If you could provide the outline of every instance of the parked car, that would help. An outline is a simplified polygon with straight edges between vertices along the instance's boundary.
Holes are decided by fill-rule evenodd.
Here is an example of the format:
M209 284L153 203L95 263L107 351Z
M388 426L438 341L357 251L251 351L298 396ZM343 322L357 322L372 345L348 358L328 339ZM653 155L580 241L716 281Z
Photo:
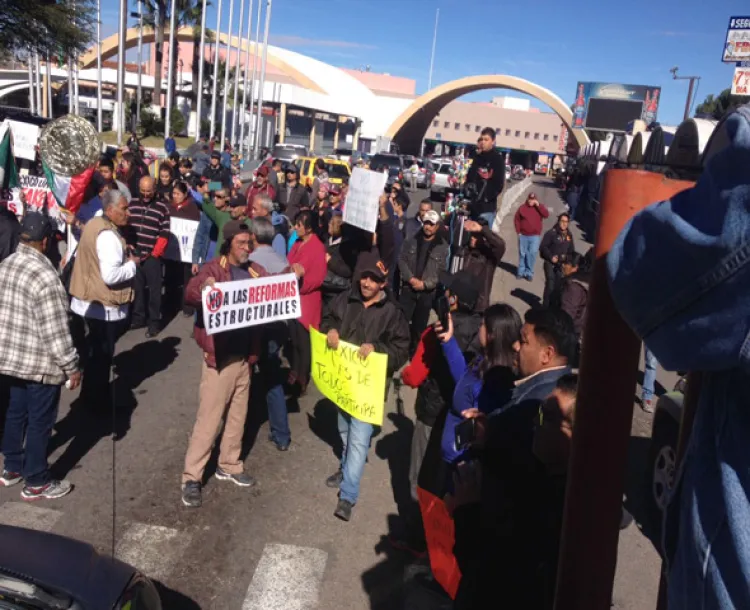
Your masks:
M351 172L350 168L347 162L332 158L323 158L329 177L329 181L333 184L341 185L345 179L348 182ZM311 187L315 178L314 167L316 161L318 157L299 157L295 163L300 173L300 184L306 187Z
M271 154L274 159L279 159L287 163L294 163L299 158L308 156L308 150L304 145L288 144L278 144L274 146Z
M402 157L399 155L388 153L377 153L370 158L370 169L374 171L382 171L384 167L392 168L394 167L399 169L403 176L405 168L406 170Z
M431 176L430 192L432 198L444 197L446 193L446 189L455 188L458 186L456 178L453 175L451 163L443 163L435 168Z
M162 606L157 590L151 581L131 566L111 557L99 555L90 545L74 539L39 531L10 526L0 525L0 608L12 610L36 609L45 610L69 609L102 610L123 610L128 609L161 610Z
M354 153L352 149L342 148L337 148L333 150L333 155L339 160L344 161L351 164L352 157Z

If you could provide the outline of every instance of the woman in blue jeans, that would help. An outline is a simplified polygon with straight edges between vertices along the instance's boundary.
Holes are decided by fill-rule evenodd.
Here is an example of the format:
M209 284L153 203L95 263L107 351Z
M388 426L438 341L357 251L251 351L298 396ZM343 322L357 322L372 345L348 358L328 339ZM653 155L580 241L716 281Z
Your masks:
M656 375L656 368L658 364L656 357L644 344L644 375L642 387L641 404L643 411L647 413L653 413L654 409L654 398Z

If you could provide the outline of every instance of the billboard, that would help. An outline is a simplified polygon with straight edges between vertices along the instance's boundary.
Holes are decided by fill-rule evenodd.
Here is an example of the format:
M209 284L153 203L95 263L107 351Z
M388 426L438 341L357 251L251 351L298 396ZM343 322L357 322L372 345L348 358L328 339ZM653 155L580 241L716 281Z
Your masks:
M736 67L731 89L731 95L747 96L750 95L750 68Z
M722 61L726 63L736 63L750 61L750 17L731 17L729 23L723 51Z
M611 83L579 82L573 109L573 127L619 132L624 132L629 122L636 119L643 119L647 125L656 121L661 87Z

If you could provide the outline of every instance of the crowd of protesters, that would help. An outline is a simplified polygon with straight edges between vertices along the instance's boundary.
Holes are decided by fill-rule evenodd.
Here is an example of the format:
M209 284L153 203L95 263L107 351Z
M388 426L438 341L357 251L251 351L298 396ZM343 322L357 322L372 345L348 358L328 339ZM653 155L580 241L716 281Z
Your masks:
M550 230L541 235L549 210L532 192L513 218L519 242L518 279L532 280L537 254L541 253L545 278L542 305L521 315L511 305L491 300L493 277L507 250L504 240L491 229L492 212L479 208L462 223L466 234L462 270L448 274L453 251L449 231L430 200L421 201L416 217L407 218L408 196L402 183L394 183L379 199L376 229L372 234L343 222L348 186L331 183L321 160L310 188L300 185L297 167L266 160L243 193L233 173L230 147L220 152L201 142L191 158L172 150L154 178L143 169L136 147L123 155L117 172L110 159L101 159L85 204L64 216L79 244L59 269L44 256L55 233L47 216L29 211L17 225L0 209L0 372L10 395L2 442L4 464L0 487L22 483L22 499L58 498L72 491L70 482L52 479L47 463L47 447L63 384L76 389L94 417L109 413L111 367L117 341L127 329L146 328L146 338L157 337L167 316L179 312L194 319L193 336L203 355L197 411L182 470L181 502L191 508L201 507L206 465L218 440L217 478L248 488L257 484L240 457L251 392L261 394L268 410L269 440L283 453L292 443L285 396L307 392L311 373L310 329L320 330L333 350L343 341L358 345L361 360L374 352L388 354L387 388L394 377L417 390L409 475L413 503L391 543L420 556L427 551L425 527L419 507L421 489L444 501L455 526L454 554L462 575L453 606L458 609L495 607L499 594L507 607L551 608L553 603L568 461L575 420L578 356L582 342L593 253L577 253L569 225L577 210L575 196ZM209 335L201 314L203 289L216 283L264 277L293 272L299 284L301 314L297 319ZM375 427L338 409L337 424L343 448L339 468L324 481L339 492L334 515L345 522L351 520ZM170 217L198 222L191 262L163 260L170 237ZM647 351L647 368L655 371L655 356ZM644 393L644 409L651 410L653 395Z

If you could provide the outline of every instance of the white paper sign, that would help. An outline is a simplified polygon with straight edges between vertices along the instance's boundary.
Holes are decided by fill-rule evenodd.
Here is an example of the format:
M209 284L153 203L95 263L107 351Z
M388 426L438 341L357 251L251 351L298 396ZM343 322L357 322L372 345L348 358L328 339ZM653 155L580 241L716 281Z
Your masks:
M168 243L164 255L165 259L192 263L192 256L193 246L199 223L198 221L191 220L180 218L170 217L170 234Z
M37 125L30 124L11 120L8 121L13 137L13 150L14 156L34 161L36 156L35 146L37 145L40 129Z
M379 198L383 193L387 176L383 173L359 168L354 168L349 183L349 189L345 204L343 218L344 222L371 232L375 232L379 210Z
M298 318L301 313L301 306L296 275L291 273L281 275L252 279L217 283L213 286L205 288L202 295L204 327L209 335L226 331L284 320Z

